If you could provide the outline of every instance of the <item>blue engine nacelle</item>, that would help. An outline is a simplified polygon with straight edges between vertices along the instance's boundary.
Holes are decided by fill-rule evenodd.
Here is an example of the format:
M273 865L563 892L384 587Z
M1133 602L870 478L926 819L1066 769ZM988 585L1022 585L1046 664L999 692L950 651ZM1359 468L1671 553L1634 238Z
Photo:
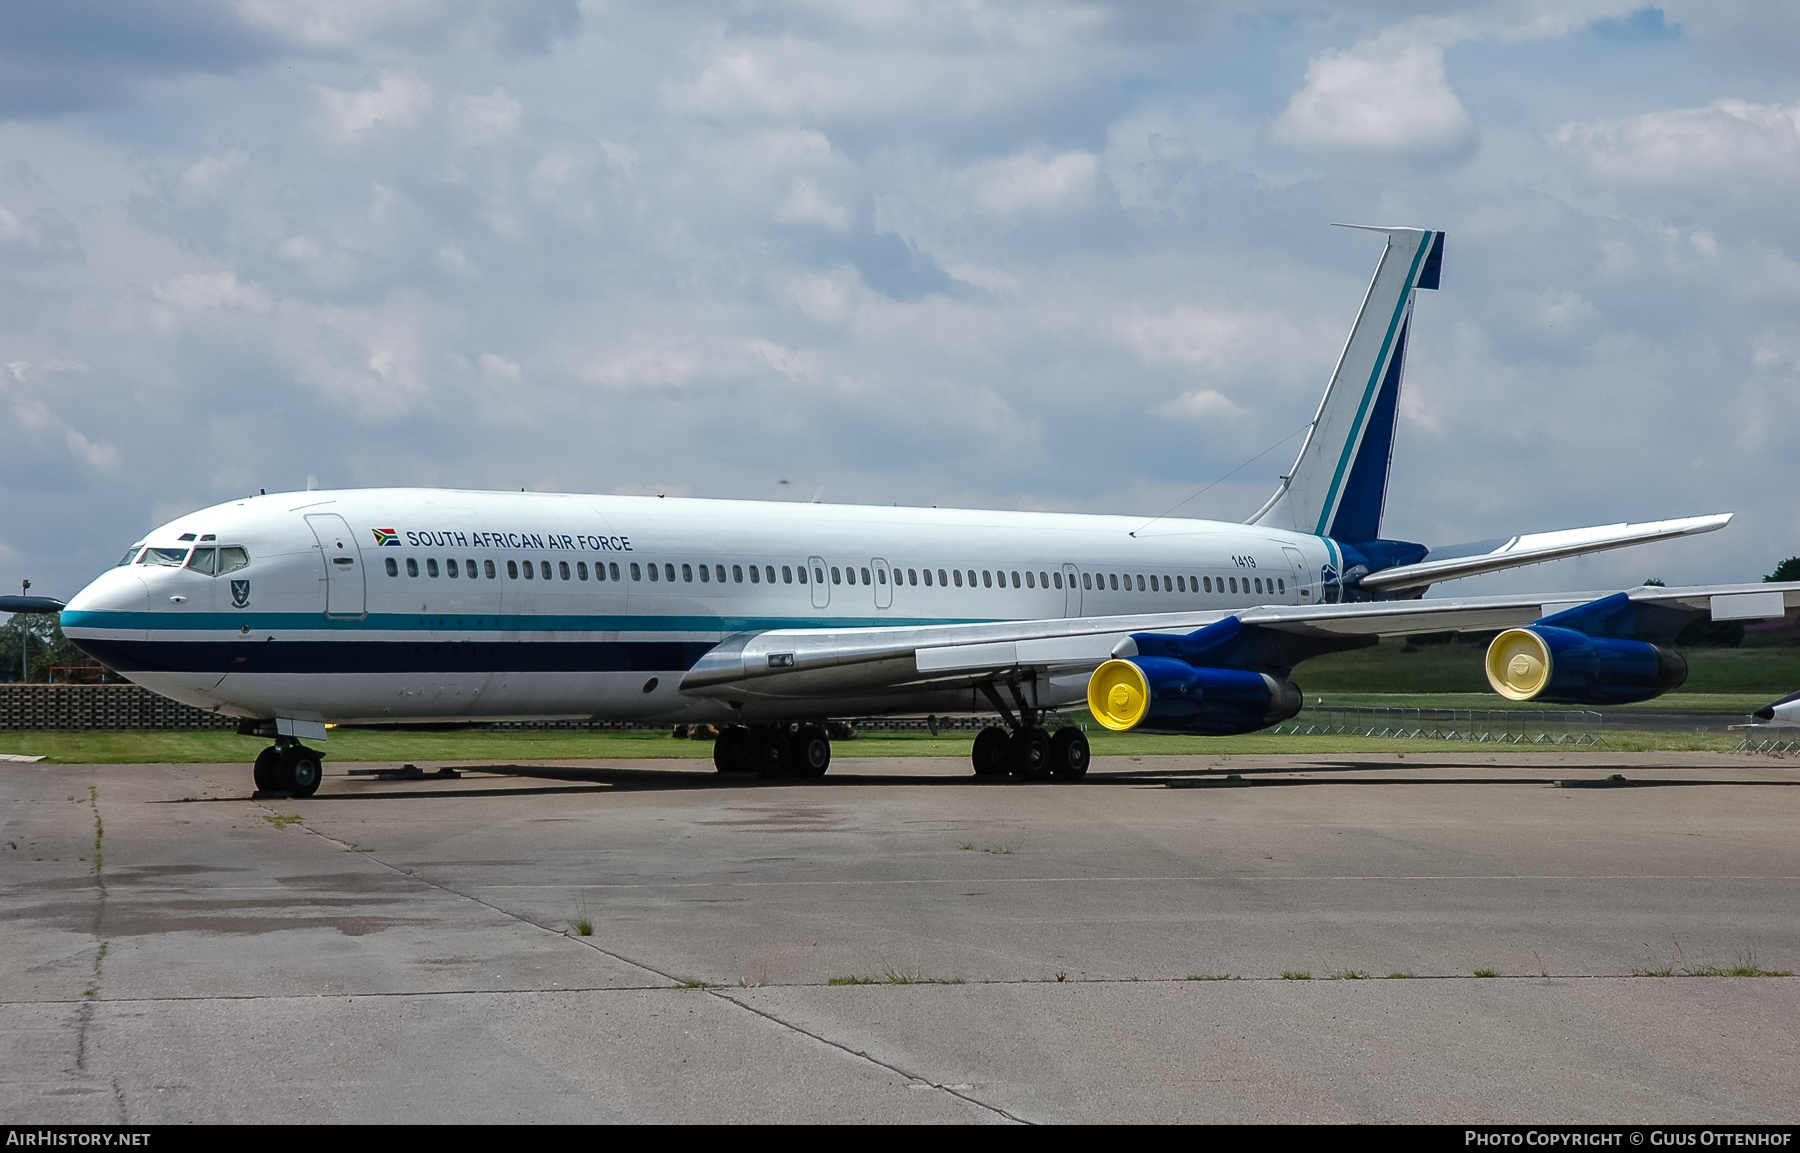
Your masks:
M1687 661L1676 651L1648 642L1595 636L1539 622L1528 627L1505 630L1491 642L1484 661L1488 679L1493 690L1512 700L1584 705L1622 705L1651 699L1683 685L1688 675Z
M1179 660L1161 657L1138 656L1107 661L1094 671L1088 687L1088 704L1096 720L1108 729L1170 734L1231 735L1256 731L1294 716L1303 703L1298 688L1286 680L1238 669L1198 668Z

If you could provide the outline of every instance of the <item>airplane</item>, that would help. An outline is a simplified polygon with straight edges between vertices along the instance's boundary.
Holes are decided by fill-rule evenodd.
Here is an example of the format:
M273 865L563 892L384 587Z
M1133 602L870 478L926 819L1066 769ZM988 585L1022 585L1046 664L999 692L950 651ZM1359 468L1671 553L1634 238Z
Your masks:
M240 720L239 733L270 739L252 767L257 788L308 796L319 787L327 725L409 725L532 719L714 724L716 768L808 779L828 770L831 718L980 711L1004 718L975 736L970 761L981 777L1077 780L1088 770L1089 741L1077 726L1045 731L1046 712L1083 705L1110 731L1224 735L1254 731L1292 717L1302 706L1293 668L1308 658L1415 632L1501 630L1485 656L1490 685L1511 700L1610 705L1652 698L1684 683L1687 665L1670 643L1688 620L1778 617L1800 605L1800 583L1422 599L1429 585L1565 557L1719 530L1731 514L1534 533L1442 549L1380 536L1414 296L1440 286L1444 232L1391 227L1362 305L1294 465L1267 503L1243 524L1190 519L625 496L397 488L260 494L193 512L154 529L65 605L38 597L82 650L154 692Z
M1757 727L1800 727L1800 691L1787 695L1750 714L1763 724Z

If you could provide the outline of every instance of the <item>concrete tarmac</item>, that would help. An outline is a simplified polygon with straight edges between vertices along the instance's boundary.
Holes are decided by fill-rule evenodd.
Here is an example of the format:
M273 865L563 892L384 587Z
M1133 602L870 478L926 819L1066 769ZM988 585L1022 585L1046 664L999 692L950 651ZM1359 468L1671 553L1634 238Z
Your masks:
M376 780L331 764L315 798L253 801L244 765L0 766L0 1109L7 1122L1167 1121L1794 1122L1800 1111L1800 977L1713 975L1800 969L1800 760L1704 754L1526 753L1440 748L1394 756L1105 758L1076 786L976 782L960 760L855 759L844 744L829 776L806 784L729 779L692 760L477 767L457 779Z

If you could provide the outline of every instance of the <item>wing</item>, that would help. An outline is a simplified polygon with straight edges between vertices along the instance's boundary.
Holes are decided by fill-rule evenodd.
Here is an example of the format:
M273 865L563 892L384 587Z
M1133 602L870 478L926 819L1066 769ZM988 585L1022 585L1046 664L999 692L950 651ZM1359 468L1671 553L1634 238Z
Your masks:
M1111 657L1137 655L1139 636L1187 634L1236 619L1231 646L1218 651L1221 665L1284 676L1307 657L1375 644L1380 637L1438 631L1488 631L1523 625L1616 594L1597 592L1530 596L1498 596L1307 606L1271 606L1241 610L999 622L978 624L829 630L786 629L733 635L702 657L682 679L682 692L703 697L804 699L982 685L1026 676L1090 671ZM1647 637L1671 639L1686 622L1709 614L1715 619L1755 619L1780 616L1800 606L1800 582L1664 588L1647 585L1624 592L1637 612L1638 629Z
M1417 588L1438 582L1633 545L1714 531L1728 524L1732 513L1634 524L1619 524L1524 535L1501 540L1432 549L1424 561L1384 569L1359 578L1359 588L1380 592Z

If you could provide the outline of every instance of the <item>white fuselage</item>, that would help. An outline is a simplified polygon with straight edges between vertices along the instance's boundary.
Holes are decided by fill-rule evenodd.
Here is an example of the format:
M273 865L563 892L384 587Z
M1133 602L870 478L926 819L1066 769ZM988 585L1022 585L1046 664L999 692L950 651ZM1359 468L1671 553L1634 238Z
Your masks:
M679 692L681 675L725 636L771 629L935 625L1310 604L1322 598L1322 572L1341 565L1332 542L1321 537L1220 522L969 510L444 490L389 489L275 494L213 506L164 525L74 598L63 612L65 633L95 656L158 693L232 716L358 723L571 718L638 720L814 719L834 715L981 707L971 693L924 692L752 705L748 712Z

